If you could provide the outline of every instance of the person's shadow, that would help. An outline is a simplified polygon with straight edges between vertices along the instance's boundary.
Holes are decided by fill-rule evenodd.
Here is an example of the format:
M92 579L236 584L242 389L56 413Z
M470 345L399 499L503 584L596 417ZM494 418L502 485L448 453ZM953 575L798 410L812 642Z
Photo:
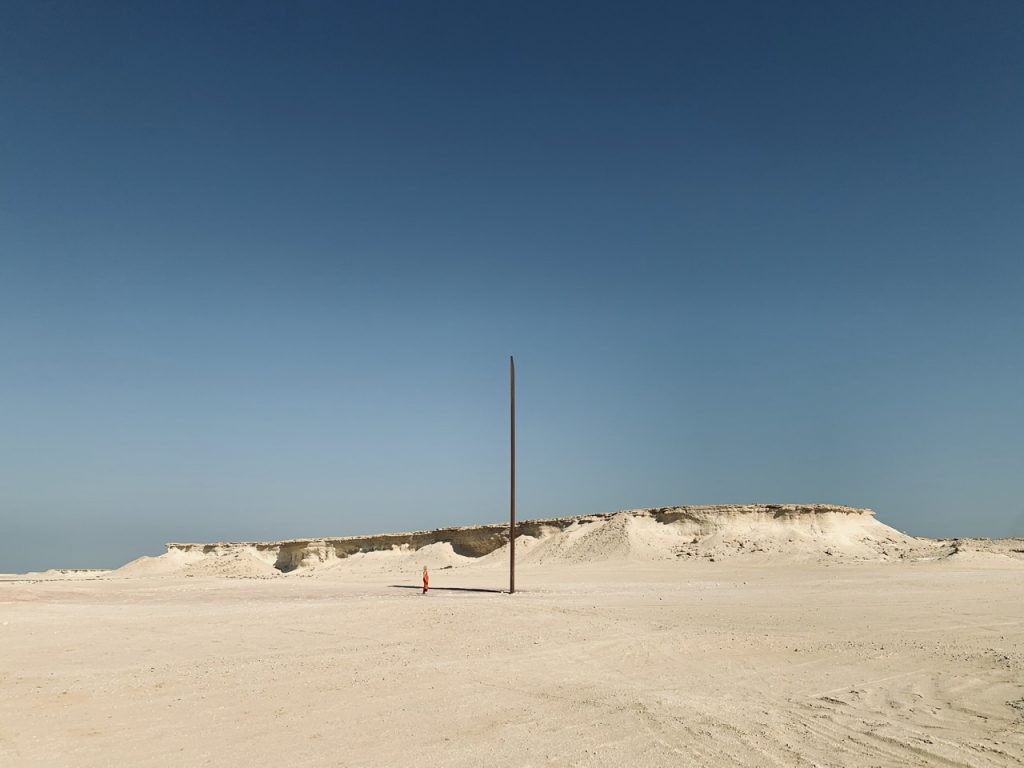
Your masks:
M477 588L455 587L435 587L431 586L428 591L446 591L469 592L496 593L501 594L506 590L498 589ZM422 586L410 585L388 585L392 588L407 589L422 590Z

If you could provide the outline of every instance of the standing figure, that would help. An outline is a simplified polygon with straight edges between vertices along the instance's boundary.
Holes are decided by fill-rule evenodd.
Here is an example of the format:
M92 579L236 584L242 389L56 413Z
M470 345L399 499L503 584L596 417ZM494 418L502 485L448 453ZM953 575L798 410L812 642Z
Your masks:
M429 587L429 575L428 568L424 565L422 574L423 584L423 594L427 594Z

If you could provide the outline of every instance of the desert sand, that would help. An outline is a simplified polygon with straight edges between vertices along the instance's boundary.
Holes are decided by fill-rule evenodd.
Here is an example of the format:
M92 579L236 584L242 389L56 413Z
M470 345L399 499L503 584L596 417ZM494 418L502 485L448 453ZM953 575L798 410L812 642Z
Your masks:
M517 594L507 595L507 546L500 525L373 537L234 544L173 544L161 558L143 558L111 572L54 572L0 577L0 766L481 766L1018 766L1024 763L1024 541L917 540L883 525L866 509L773 506L673 508L525 524L518 545ZM431 592L422 596L418 587L422 565L431 567Z

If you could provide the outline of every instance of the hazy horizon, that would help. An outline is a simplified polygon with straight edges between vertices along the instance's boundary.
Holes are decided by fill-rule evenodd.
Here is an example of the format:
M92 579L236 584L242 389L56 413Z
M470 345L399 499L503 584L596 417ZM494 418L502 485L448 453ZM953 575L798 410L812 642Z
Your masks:
M1024 536L1021 382L1024 378L1024 6L1011 2L586 4L518 3L175 4L171 6L16 2L0 8L0 570L117 566L172 541L260 540L375 533L499 521L508 514L507 359L514 353L518 366L519 516L535 518L687 504L820 502L872 508L886 525L920 536Z

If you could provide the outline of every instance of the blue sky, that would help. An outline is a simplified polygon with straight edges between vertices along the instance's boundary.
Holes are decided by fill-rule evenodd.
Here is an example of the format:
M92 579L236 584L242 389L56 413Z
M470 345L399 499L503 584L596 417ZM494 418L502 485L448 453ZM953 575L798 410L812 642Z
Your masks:
M507 514L507 355L519 363L519 515L541 517L660 505L730 502L830 502L874 507L885 522L917 535L1024 535L1022 352L1024 322L1024 7L1015 2L801 3L10 3L0 18L0 570L117 565L172 540L239 540L351 534L502 520Z

